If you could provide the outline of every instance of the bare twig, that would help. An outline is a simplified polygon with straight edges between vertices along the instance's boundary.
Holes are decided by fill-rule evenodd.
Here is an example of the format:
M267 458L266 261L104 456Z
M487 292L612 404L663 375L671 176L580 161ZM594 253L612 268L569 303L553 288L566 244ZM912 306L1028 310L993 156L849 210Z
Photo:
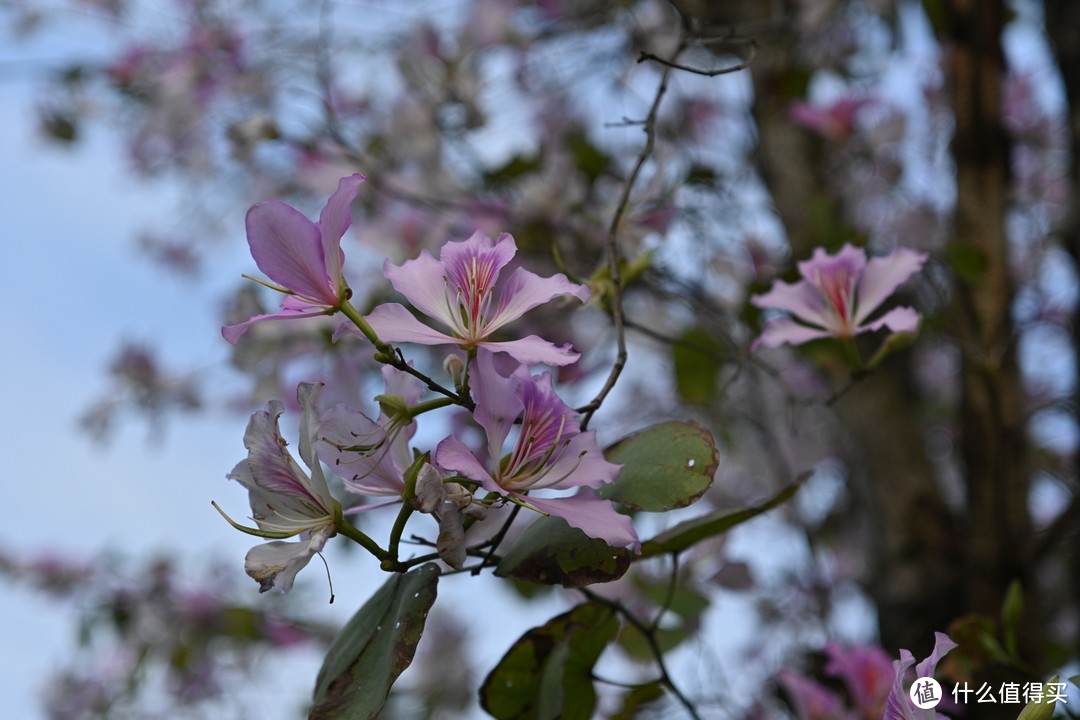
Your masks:
M708 77L713 77L740 71L749 67L754 61L756 57L757 45L754 40L747 41L750 50L746 59L735 65L712 70L707 70L670 61L648 52L642 51L639 56L637 62L640 63L648 61L656 62L670 69L674 69Z
M676 698L694 720L702 720L694 705L674 683L663 659L663 651L660 647L653 628L646 626L644 622L619 602L605 597L584 587L578 589L589 600L606 606L625 618L627 622L641 632L649 646L660 672L660 681Z
M667 90L670 68L665 68L648 114L644 122L646 141L631 172L625 181L607 235L607 259L612 285L612 317L617 339L617 353L615 361L604 385L593 400L579 410L583 415L580 429L585 430L594 413L602 404L616 383L627 361L627 351L622 303L622 282L619 264L620 256L618 244L619 227L627 209L631 192L644 165L652 153L655 146L656 134L656 121L662 100Z

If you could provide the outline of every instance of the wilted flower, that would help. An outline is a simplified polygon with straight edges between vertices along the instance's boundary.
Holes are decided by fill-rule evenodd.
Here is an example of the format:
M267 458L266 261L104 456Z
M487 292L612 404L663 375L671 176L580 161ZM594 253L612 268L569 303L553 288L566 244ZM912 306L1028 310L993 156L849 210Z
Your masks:
M555 394L550 373L531 376L527 367L521 364L509 378L496 371L491 353L481 350L476 359L475 379L472 386L476 406L474 418L486 432L490 469L485 467L461 441L450 435L436 448L435 463L445 470L457 472L480 483L487 491L515 499L545 514L563 518L568 524L615 547L639 546L630 517L619 514L610 502L599 499L592 490L615 480L621 467L607 461L596 442L594 432L580 432L577 413ZM568 497L540 498L528 493L546 488L565 489L582 488L576 495ZM520 430L509 454L504 456L503 449L511 429L520 417Z
M237 481L249 490L249 499L257 529L240 526L225 516L234 527L250 534L268 538L285 538L301 535L299 542L272 542L251 548L244 563L247 573L260 583L262 593L275 586L287 593L296 575L335 533L339 506L330 493L314 448L318 430L316 399L322 383L300 383L297 394L303 412L300 428L300 456L312 471L309 477L286 449L287 444L280 434L278 420L284 409L279 401L270 401L266 409L253 414L245 432L244 443L249 452L248 458L238 463L228 477Z
M885 713L883 720L934 720L943 716L937 715L933 709L921 709L914 707L904 686L905 677L910 667L915 664L915 659L907 649L900 649L900 659L893 662L895 677L892 688L888 696ZM915 668L916 679L933 677L938 662L950 651L958 645L945 634L938 632L935 636L935 645L931 655L918 664Z
M365 176L354 174L340 179L338 188L330 197L321 212L319 222L313 223L291 206L276 200L257 203L246 214L246 231L252 256L258 266L277 286L269 285L287 294L280 312L256 316L240 324L222 327L222 335L234 345L252 323L273 318L299 318L330 314L336 311L350 294L342 270L344 259L340 246L341 238L352 223L350 206Z
M791 316L774 319L768 323L753 344L754 348L763 344L773 348L785 343L795 345L819 338L831 337L843 339L884 327L893 332L913 332L918 328L919 314L911 307L900 307L889 311L876 320L867 322L867 318L903 283L922 267L927 257L925 253L906 248L898 248L888 256L868 258L863 250L847 244L835 255L830 255L821 248L816 249L811 259L797 264L803 280L793 284L776 281L769 292L751 297L752 304L761 308L775 308L787 311Z
M579 356L569 345L557 346L534 335L512 341L492 341L491 335L529 310L562 295L571 295L582 301L589 299L586 286L572 283L561 273L546 279L519 267L499 284L501 270L513 259L517 249L514 239L505 232L494 242L480 231L464 241L445 243L437 260L425 250L415 259L398 266L385 262L384 273L396 289L424 314L448 326L450 335L431 328L418 321L404 306L395 303L380 305L366 319L382 340L390 342L410 342L426 345L452 344L471 348L482 347L494 352L504 352L522 363L561 366L574 362Z

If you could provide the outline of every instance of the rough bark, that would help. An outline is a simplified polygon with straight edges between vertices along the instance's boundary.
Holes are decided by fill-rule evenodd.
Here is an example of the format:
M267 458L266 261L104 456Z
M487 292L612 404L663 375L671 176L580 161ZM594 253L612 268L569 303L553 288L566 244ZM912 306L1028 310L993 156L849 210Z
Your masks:
M1010 146L1001 115L1001 88L1006 69L1001 38L1007 16L1004 1L950 0L943 38L955 124L952 152L956 168L957 197L954 222L954 243L982 259L986 270L981 282L966 284L957 281L949 320L962 354L959 451L967 488L964 579L965 603L970 611L997 619L1008 586L1015 579L1029 585L1025 559L1030 549L1031 527L1028 512L1028 479L1021 388L1010 309L1014 291L1009 265L1005 218L1008 202ZM967 708L975 719L1015 716L1015 708L974 705ZM988 667L977 680L995 681Z

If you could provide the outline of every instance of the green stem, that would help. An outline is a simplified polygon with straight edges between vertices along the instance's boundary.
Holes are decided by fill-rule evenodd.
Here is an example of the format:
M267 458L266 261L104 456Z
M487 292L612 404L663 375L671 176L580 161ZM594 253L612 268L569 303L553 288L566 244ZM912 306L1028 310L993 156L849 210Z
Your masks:
M389 560L396 565L399 561L399 546L401 537L408 520L414 510L411 501L403 498L403 502L392 529L388 546L388 552Z
M348 319L352 321L361 332L375 347L380 352L387 352L391 350L390 346L378 338L374 330L348 300L343 300L340 306L340 310Z
M863 363L854 338L850 337L843 340L842 343L846 357L854 371L857 372L863 369Z
M407 408L409 418L412 419L426 412L455 404L454 399L447 397L438 397Z
M337 514L335 529L338 533L352 540L363 547L376 557L379 561L384 562L390 559L390 555L377 544L374 540L345 520L339 508Z

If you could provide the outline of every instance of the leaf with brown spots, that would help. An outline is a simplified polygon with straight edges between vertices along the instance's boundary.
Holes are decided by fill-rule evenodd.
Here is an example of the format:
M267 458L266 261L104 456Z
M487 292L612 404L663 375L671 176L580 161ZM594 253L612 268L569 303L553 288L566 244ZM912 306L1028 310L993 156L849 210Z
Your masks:
M423 631L427 615L435 600L440 572L437 565L430 563L405 574L395 574L374 594L343 628L329 650L318 676L309 720L366 720L378 717L395 680L410 664Z

